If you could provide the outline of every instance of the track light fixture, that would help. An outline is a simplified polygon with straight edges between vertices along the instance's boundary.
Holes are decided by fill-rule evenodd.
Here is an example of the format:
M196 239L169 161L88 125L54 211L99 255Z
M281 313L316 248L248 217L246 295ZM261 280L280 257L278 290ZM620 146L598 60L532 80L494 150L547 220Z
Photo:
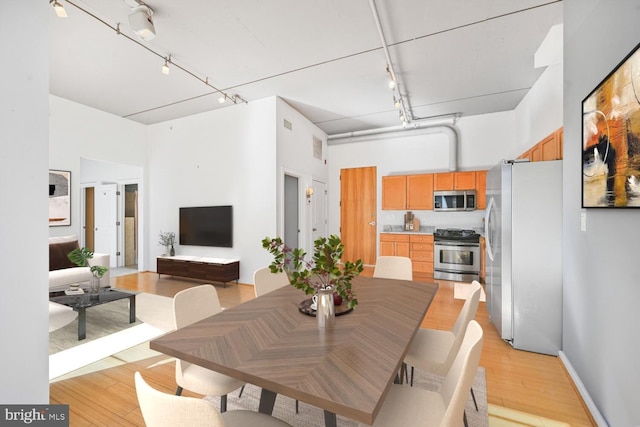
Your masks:
M170 73L169 63L171 63L171 55L169 55L169 57L165 59L164 65L162 67L162 73L166 75L169 75Z
M61 4L56 0L50 0L50 5L51 3L57 16L61 18L65 18L68 17L66 10L65 10L63 5Z
M169 64L203 83L214 91L208 94L220 93L219 103L223 103L229 98L234 104L241 103L247 103L249 102L237 94L230 96L226 93L209 82L208 77L202 78L194 72L178 64L173 61L171 55L166 56L162 53L154 50L150 47L120 30L120 23L116 23L115 26L103 20L79 5L73 0L66 0L66 2L106 26L115 31L117 35L122 36L160 58L164 59L164 63L162 67L162 72L166 75L170 73L170 69ZM124 0L125 3L131 7L132 12L129 16L130 25L132 30L143 40L151 40L155 35L155 29L151 17L154 11L140 0ZM56 0L50 0L50 4L53 4L54 9L58 6L64 10L61 4Z
M134 7L129 15L129 20L132 30L141 38L146 41L148 41L154 38L156 34L154 25L152 19L153 10L146 5L142 4L140 6Z

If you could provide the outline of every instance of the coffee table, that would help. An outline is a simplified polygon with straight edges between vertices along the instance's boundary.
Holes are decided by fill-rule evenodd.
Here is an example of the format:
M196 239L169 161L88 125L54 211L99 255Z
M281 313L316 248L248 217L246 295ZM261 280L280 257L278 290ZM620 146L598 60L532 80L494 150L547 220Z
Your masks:
M112 288L102 288L97 296L91 296L86 288L84 294L74 295L66 295L64 291L50 292L49 296L49 300L69 307L78 312L78 340L82 340L86 338L86 309L103 304L127 298L129 299L129 323L135 323L135 300L136 294Z

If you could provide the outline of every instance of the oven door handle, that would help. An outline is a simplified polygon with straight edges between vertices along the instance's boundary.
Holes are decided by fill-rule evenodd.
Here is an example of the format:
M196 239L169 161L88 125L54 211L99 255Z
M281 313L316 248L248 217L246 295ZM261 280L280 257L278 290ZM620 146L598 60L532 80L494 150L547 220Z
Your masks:
M434 245L436 247L452 247L450 246L459 247L479 247L479 243L471 242L458 242L448 241L446 242L435 242Z

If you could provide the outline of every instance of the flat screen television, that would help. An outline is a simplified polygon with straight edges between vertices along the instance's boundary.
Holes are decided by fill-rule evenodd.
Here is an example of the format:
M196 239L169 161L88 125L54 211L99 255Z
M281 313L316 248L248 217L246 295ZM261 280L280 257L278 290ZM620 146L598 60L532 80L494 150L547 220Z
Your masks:
M181 245L224 247L232 247L233 241L233 211L232 206L207 206L203 207L181 207L179 210L179 242Z

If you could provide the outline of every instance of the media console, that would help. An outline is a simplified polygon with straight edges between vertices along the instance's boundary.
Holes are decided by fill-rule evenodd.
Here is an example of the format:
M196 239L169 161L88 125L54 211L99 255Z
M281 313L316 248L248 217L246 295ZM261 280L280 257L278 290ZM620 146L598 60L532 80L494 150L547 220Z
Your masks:
M238 282L239 276L239 260L188 256L161 256L157 258L157 272L159 276L162 274L211 281L221 282L226 285L226 282L234 281Z

